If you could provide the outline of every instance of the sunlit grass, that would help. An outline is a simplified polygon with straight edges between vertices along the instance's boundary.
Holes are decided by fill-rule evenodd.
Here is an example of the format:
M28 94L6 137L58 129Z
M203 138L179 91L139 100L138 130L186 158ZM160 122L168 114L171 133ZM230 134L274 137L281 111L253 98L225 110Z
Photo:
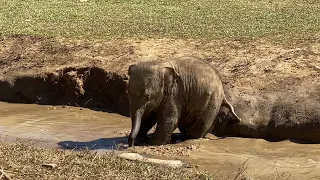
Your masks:
M198 1L167 0L90 0L82 2L79 0L70 0L66 1L56 0L49 1L17 0L9 0L5 1L1 1L0 12L0 33L5 34L23 34L53 36L53 37L60 36L72 38L99 38L103 39L118 38L144 38L148 37L157 38L161 38L165 37L172 38L210 39L225 38L250 38L269 37L303 39L315 39L320 37L320 1L316 0L286 0L282 1L274 0L196 0Z

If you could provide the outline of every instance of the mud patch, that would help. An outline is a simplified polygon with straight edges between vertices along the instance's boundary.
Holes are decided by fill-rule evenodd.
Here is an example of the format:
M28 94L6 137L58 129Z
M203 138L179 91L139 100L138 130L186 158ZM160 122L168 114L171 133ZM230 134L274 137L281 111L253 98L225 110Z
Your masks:
M190 156L191 153L195 152L200 149L200 144L192 144L183 143L179 144L176 144L168 146L138 146L131 149L130 150L131 152L148 154L153 156L156 157L176 157L174 158L179 157L186 156L184 157Z

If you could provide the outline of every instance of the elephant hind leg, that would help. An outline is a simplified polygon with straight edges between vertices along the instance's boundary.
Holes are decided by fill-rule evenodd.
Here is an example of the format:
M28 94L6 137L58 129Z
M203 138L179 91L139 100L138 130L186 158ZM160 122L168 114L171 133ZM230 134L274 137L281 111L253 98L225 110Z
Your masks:
M201 122L202 121L197 121L197 122L193 124L193 125L188 128L188 139L194 139L203 138L208 132L210 128L210 126L205 123Z
M187 140L188 138L189 140L188 132L187 128L184 127L180 125L179 124L178 128L180 132L180 134L179 138L183 141Z
M188 134L187 130L188 129L180 125L178 125L178 128L181 134L186 135Z
M205 137L205 136L209 131L210 130L213 123L214 116L215 118L218 112L217 110L211 110L210 113L206 113L205 115L201 115L197 117L193 117L192 120L193 123L189 125L187 129L189 138L196 139Z

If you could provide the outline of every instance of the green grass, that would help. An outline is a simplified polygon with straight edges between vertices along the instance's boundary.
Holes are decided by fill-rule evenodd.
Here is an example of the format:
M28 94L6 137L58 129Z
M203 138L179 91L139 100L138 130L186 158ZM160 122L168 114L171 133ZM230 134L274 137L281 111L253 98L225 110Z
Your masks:
M59 36L71 38L98 38L102 39L121 38L161 38L166 37L170 38L195 39L240 38L249 38L272 37L302 39L316 39L320 38L320 0L314 0L196 0L187 1L183 0L89 0L86 2L80 2L80 0L68 0L64 1L60 0L45 1L23 0L1 0L0 13L0 31L1 35L22 34L48 36L54 37Z

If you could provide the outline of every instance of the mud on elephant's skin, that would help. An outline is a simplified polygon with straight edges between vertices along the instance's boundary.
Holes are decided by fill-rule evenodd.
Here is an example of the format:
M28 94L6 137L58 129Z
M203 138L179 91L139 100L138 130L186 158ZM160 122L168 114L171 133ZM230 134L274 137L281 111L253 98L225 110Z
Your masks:
M177 127L185 138L201 138L205 136L212 126L214 120L221 106L227 107L235 118L233 118L236 122L240 121L233 108L230 103L226 100L222 83L217 71L208 63L197 58L191 57L182 57L164 61L158 61L144 62L137 64L131 65L128 70L129 78L128 91L132 124L132 128L128 140L129 146L134 146L135 143L144 142L147 138L148 131L157 123L154 135L151 139L151 144L160 145L168 143L173 132Z
M228 124L221 123L219 118L224 117L224 119L230 118L228 110L221 110L217 116L215 121L215 129L213 129L212 133L217 136L229 136L255 138L262 138L271 141L275 141L290 140L299 143L320 143L320 92L317 94L311 94L302 96L296 93L288 93L279 95L279 97L274 100L267 99L261 100L261 99L254 105L245 109L240 108L239 115L243 120L239 123ZM250 118L249 115L254 113L259 114L254 118Z

